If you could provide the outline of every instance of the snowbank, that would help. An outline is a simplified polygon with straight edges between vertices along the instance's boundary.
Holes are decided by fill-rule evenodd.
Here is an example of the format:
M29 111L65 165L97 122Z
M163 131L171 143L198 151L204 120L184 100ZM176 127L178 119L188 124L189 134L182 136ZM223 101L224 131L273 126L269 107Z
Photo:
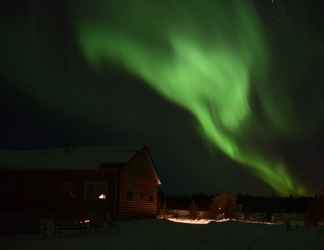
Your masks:
M285 249L304 250L322 250L324 245L324 230L306 230L303 228L287 232L284 225L275 225L247 224L235 222L203 225L199 224L194 225L178 223L160 220L144 220L140 221L120 222L108 230L103 232L91 233L84 235L74 235L57 238L42 239L22 238L10 239L0 238L1 246L1 250L21 250L25 249L48 250L70 250L74 249L83 250L87 249L92 250L102 249L107 250L117 250L121 249L126 250L150 250L154 249L159 250L179 249L192 250L248 250L275 250Z

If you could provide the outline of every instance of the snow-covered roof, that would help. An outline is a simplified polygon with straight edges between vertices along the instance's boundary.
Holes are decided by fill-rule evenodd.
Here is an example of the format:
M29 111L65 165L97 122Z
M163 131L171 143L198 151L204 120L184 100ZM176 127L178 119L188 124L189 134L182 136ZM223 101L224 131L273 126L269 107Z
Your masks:
M39 150L0 150L0 169L77 169L86 169L97 168L102 164L108 165L110 164L125 163L141 148L133 149L135 148L112 147L71 147L67 148L62 148Z

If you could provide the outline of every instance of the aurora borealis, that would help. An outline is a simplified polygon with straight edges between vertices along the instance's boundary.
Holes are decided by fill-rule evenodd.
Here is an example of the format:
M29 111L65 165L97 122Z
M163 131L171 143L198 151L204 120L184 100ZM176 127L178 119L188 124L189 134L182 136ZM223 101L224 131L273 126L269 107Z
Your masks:
M98 19L86 20L81 19L79 26L81 48L89 62L94 64L99 63L104 59L120 63L129 70L139 75L152 87L165 97L191 112L197 120L205 138L224 152L227 156L249 168L257 176L282 195L297 194L305 194L305 190L287 170L282 162L257 150L253 147L246 147L246 141L254 139L249 137L249 131L256 126L249 102L249 95L252 83L256 84L260 81L266 81L267 64L270 59L267 43L264 38L262 29L257 16L252 7L238 1L220 1L210 4L204 2L190 1L184 5L178 4L174 1L167 1L160 5L154 4L150 1L143 1L139 4L148 8L138 8L138 2L132 1L125 1L107 6L104 1L97 1L94 9L100 13ZM245 136L244 141L237 139Z
M22 3L19 9L13 4L12 8L2 9L4 21L1 26L7 35L0 43L0 51L3 56L0 62L3 108L2 136L1 148L11 147L15 148L36 146L87 145L94 144L127 146L149 144L163 182L169 192L176 190L202 192L235 191L269 193L273 191L280 195L307 194L319 189L323 172L322 163L324 116L324 94L322 72L324 53L324 33L321 27L319 7L304 0L297 2L263 0L225 1L166 0L162 2L147 0L94 0L43 2L39 0L18 0Z

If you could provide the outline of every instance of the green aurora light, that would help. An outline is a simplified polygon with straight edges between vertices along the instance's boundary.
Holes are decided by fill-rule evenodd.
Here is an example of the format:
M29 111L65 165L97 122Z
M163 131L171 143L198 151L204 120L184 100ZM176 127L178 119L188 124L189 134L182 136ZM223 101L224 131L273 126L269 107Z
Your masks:
M94 65L100 65L102 61L107 60L121 65L131 72L136 74L154 89L166 98L189 111L196 118L205 138L232 159L248 167L252 172L275 190L281 195L298 194L305 194L306 190L289 172L280 158L266 155L258 150L243 143L239 138L253 128L256 123L249 100L252 84L265 80L270 59L269 50L262 31L262 27L253 8L244 1L186 1L184 5L177 1L163 1L163 4L147 0L135 1L107 1L97 0L92 7L87 5L87 14L82 13L77 23L81 48L87 60ZM274 123L284 123L275 117L270 117ZM266 115L271 116L272 109Z

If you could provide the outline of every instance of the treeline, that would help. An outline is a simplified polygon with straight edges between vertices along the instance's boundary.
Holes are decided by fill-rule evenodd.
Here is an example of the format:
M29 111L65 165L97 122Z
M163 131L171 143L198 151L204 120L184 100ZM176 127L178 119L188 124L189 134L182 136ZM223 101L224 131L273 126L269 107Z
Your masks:
M181 209L185 210L190 209L191 206L193 202L194 202L198 210L208 210L212 200L213 196L214 195L200 194L190 195L181 195L183 196L178 195L174 196L166 195L162 195L161 202L165 206L169 209Z
M319 197L281 197L273 196L269 197L263 196L255 196L247 194L239 194L235 195L236 199L236 203L239 207L241 212L246 213L260 213L264 212L275 213L302 213L306 212L309 207L316 203ZM169 209L189 209L193 202L194 202L198 210L208 210L214 197L218 196L219 194L212 195L202 194L196 194L189 196L169 196L163 195L161 202Z
M241 194L237 196L237 202L241 207L242 212L265 212L278 213L282 212L289 213L304 213L313 202L315 202L316 198L312 197L275 197L277 196L265 197L260 196L242 195Z

